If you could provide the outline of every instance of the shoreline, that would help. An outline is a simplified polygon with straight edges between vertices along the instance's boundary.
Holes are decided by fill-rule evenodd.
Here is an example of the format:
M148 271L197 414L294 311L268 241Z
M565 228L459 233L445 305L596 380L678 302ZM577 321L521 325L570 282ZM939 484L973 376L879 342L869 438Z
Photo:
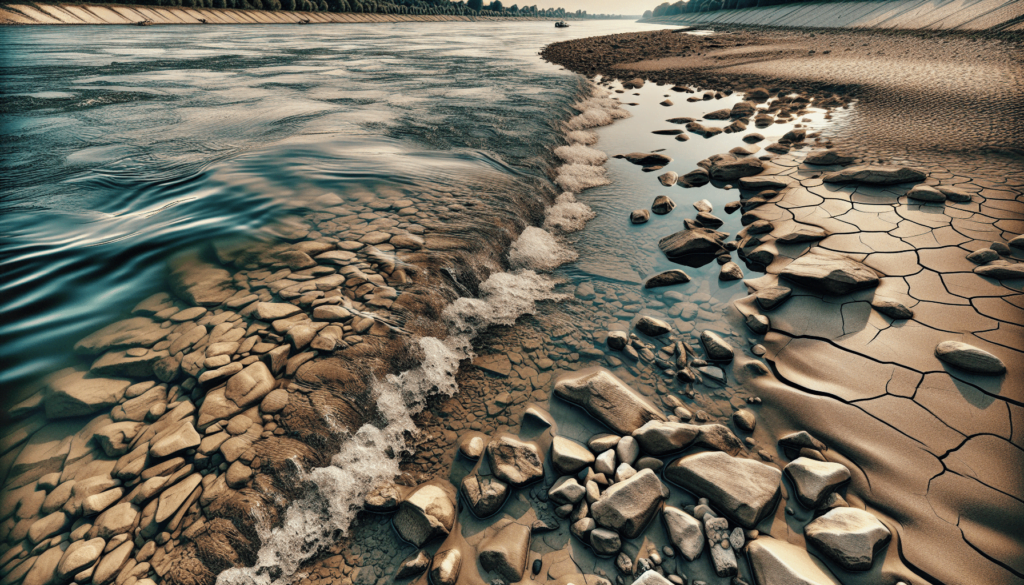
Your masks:
M0 5L0 26L35 25L134 25L140 21L149 20L154 25L296 24L306 19L311 24L424 22L490 22L579 20L568 16L564 18L532 17L507 17L448 15L410 15L254 10L142 6L129 6L118 4L41 4L31 5L10 3Z

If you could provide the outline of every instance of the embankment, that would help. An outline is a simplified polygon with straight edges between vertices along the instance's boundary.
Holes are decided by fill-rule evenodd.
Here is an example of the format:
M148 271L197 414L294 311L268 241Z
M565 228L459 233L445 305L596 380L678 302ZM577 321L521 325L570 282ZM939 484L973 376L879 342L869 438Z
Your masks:
M899 0L882 2L877 1L816 3L812 4L802 3L766 7L684 14L646 19L642 23L700 26L745 25L783 27L926 30L1003 31L1024 31L1024 0Z
M306 20L310 24L343 23L441 22L446 21L493 21L510 20L506 18L456 15L411 15L253 10L115 5L94 5L6 4L0 6L0 25L31 25L35 24L56 25L124 25L147 21L155 25L188 24L262 24L295 24ZM524 20L556 20L544 18L530 18Z

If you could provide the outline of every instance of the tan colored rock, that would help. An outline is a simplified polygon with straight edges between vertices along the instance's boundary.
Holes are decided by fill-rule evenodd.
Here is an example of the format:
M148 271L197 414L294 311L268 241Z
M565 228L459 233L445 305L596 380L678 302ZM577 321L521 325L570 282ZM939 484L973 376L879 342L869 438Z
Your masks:
M59 579L69 579L81 571L90 567L98 560L107 542L101 538L95 538L90 540L81 540L70 544L62 556L58 564L56 573Z
M760 585L840 585L840 581L832 573L825 564L808 553L806 549L766 536L762 536L746 544L747 556L756 583Z
M76 371L69 368L56 373L48 379L48 390L44 399L44 406L47 417L51 419L86 415L111 408L120 402L131 383L125 380L96 376L84 371Z
M90 533L108 540L113 537L131 531L139 522L140 509L129 502L123 502L108 509L97 517Z
M51 547L37 557L36 561L28 571L20 585L49 585L57 580L57 567L69 543L64 542L62 545Z
M924 181L927 177L926 173L906 167L893 165L861 165L823 174L822 180L827 183L849 183L854 182L859 183L883 185L916 182Z
M889 529L870 513L858 508L840 507L832 510L810 522L805 528L805 535L811 545L841 567L849 571L864 571L871 568L875 555L887 546L892 537Z
M198 473L194 473L176 484L164 490L159 497L155 520L157 523L161 523L172 517L178 510L185 501L200 484L202 480L202 475Z
M244 409L260 401L272 391L276 382L269 369L261 362L255 362L236 374L228 381L225 393L225 397Z
M200 445L202 438L193 426L191 420L183 421L175 427L163 432L155 438L150 448L150 454L160 459Z
M432 480L416 487L399 506L399 510L393 518L393 524L401 537L415 546L419 547L433 539L447 536L454 527L456 518L456 494L454 488L447 480Z
M649 469L644 469L629 478L614 484L603 493L600 499L591 506L591 513L598 525L612 530L626 538L636 538L660 509L662 502L667 498L667 491L655 473Z
M161 328L160 324L146 317L135 317L116 322L101 329L80 340L73 348L76 353L88 355L95 355L103 353L111 349L133 347L151 347L169 334L169 330Z
M102 559L96 564L93 574L92 581L93 585L104 585L114 580L125 566L130 559L134 548L134 543L131 541L127 541L118 546L113 550L104 555Z
M231 274L224 270L202 260L195 254L188 253L180 255L169 262L169 269L168 279L172 289L179 298L193 305L206 306L218 306L236 293Z
M946 341L938 344L935 349L936 357L949 364L967 371L979 374L996 375L1005 373L1006 367L999 358L988 352L965 343L954 341Z
M877 273L863 264L846 256L817 248L813 248L789 264L780 273L781 277L818 292L837 296L875 287L879 285L879 277Z
M635 430L651 420L667 420L661 412L645 398L620 380L609 371L603 368L589 368L558 377L554 387L555 395L586 410L593 417L621 435L631 434Z
M521 487L542 478L544 473L542 454L536 444L532 442L522 441L510 434L501 434L491 439L487 446L486 452L491 470L497 478L515 487Z
M478 558L484 569L498 575L508 583L516 583L523 580L530 554L531 530L530 526L517 523L513 521L508 523L480 546Z
M432 585L456 585L461 570L462 560L462 556L461 551L457 548L451 548L440 551L434 555L429 573L429 580Z
M62 511L58 510L34 522L31 526L28 532L28 540L34 545L39 543L46 539L59 533L65 529L70 523L70 518Z

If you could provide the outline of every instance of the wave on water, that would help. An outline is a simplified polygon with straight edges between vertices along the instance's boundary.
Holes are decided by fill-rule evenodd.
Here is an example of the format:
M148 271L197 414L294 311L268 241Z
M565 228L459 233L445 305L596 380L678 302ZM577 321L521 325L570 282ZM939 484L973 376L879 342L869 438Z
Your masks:
M567 163L555 170L556 182L566 190L546 212L544 228L527 226L509 249L509 261L514 271L493 273L479 286L479 298L459 297L442 312L448 333L447 338L423 337L409 341L425 356L417 368L372 382L372 395L383 420L363 426L343 444L330 466L300 471L296 481L309 487L305 496L290 503L280 526L274 528L264 522L259 528L261 546L255 566L229 569L218 575L218 585L262 585L289 582L307 559L346 534L371 489L400 475L401 454L409 451L405 436L420 432L412 418L423 409L429 396L453 396L458 390L456 375L461 361L474 358L472 341L491 325L513 325L520 316L535 312L538 302L565 299L565 295L554 291L558 281L544 273L576 259L577 253L566 245L557 234L579 231L596 214L573 195L584 189L607 183L602 166L608 155L583 145L596 143L596 134L585 130L629 116L602 90L590 85L591 96L572 106L581 113L564 124L568 145L555 149L556 156Z

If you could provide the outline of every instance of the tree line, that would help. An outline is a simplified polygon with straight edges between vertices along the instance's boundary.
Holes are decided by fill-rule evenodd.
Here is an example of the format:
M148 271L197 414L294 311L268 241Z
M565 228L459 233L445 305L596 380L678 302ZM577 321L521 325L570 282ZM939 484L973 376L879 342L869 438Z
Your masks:
M808 2L816 3L848 1L850 0L688 0L679 0L674 3L665 2L656 7L653 11L649 10L644 13L643 18L675 15L689 13L770 6Z
M568 11L563 8L543 9L534 5L521 7L516 4L507 7L499 0L494 0L485 6L483 0L352 0L99 0L99 3L177 7L301 11L339 12L408 15L448 15L571 18L619 18L615 16L588 14L586 10Z

